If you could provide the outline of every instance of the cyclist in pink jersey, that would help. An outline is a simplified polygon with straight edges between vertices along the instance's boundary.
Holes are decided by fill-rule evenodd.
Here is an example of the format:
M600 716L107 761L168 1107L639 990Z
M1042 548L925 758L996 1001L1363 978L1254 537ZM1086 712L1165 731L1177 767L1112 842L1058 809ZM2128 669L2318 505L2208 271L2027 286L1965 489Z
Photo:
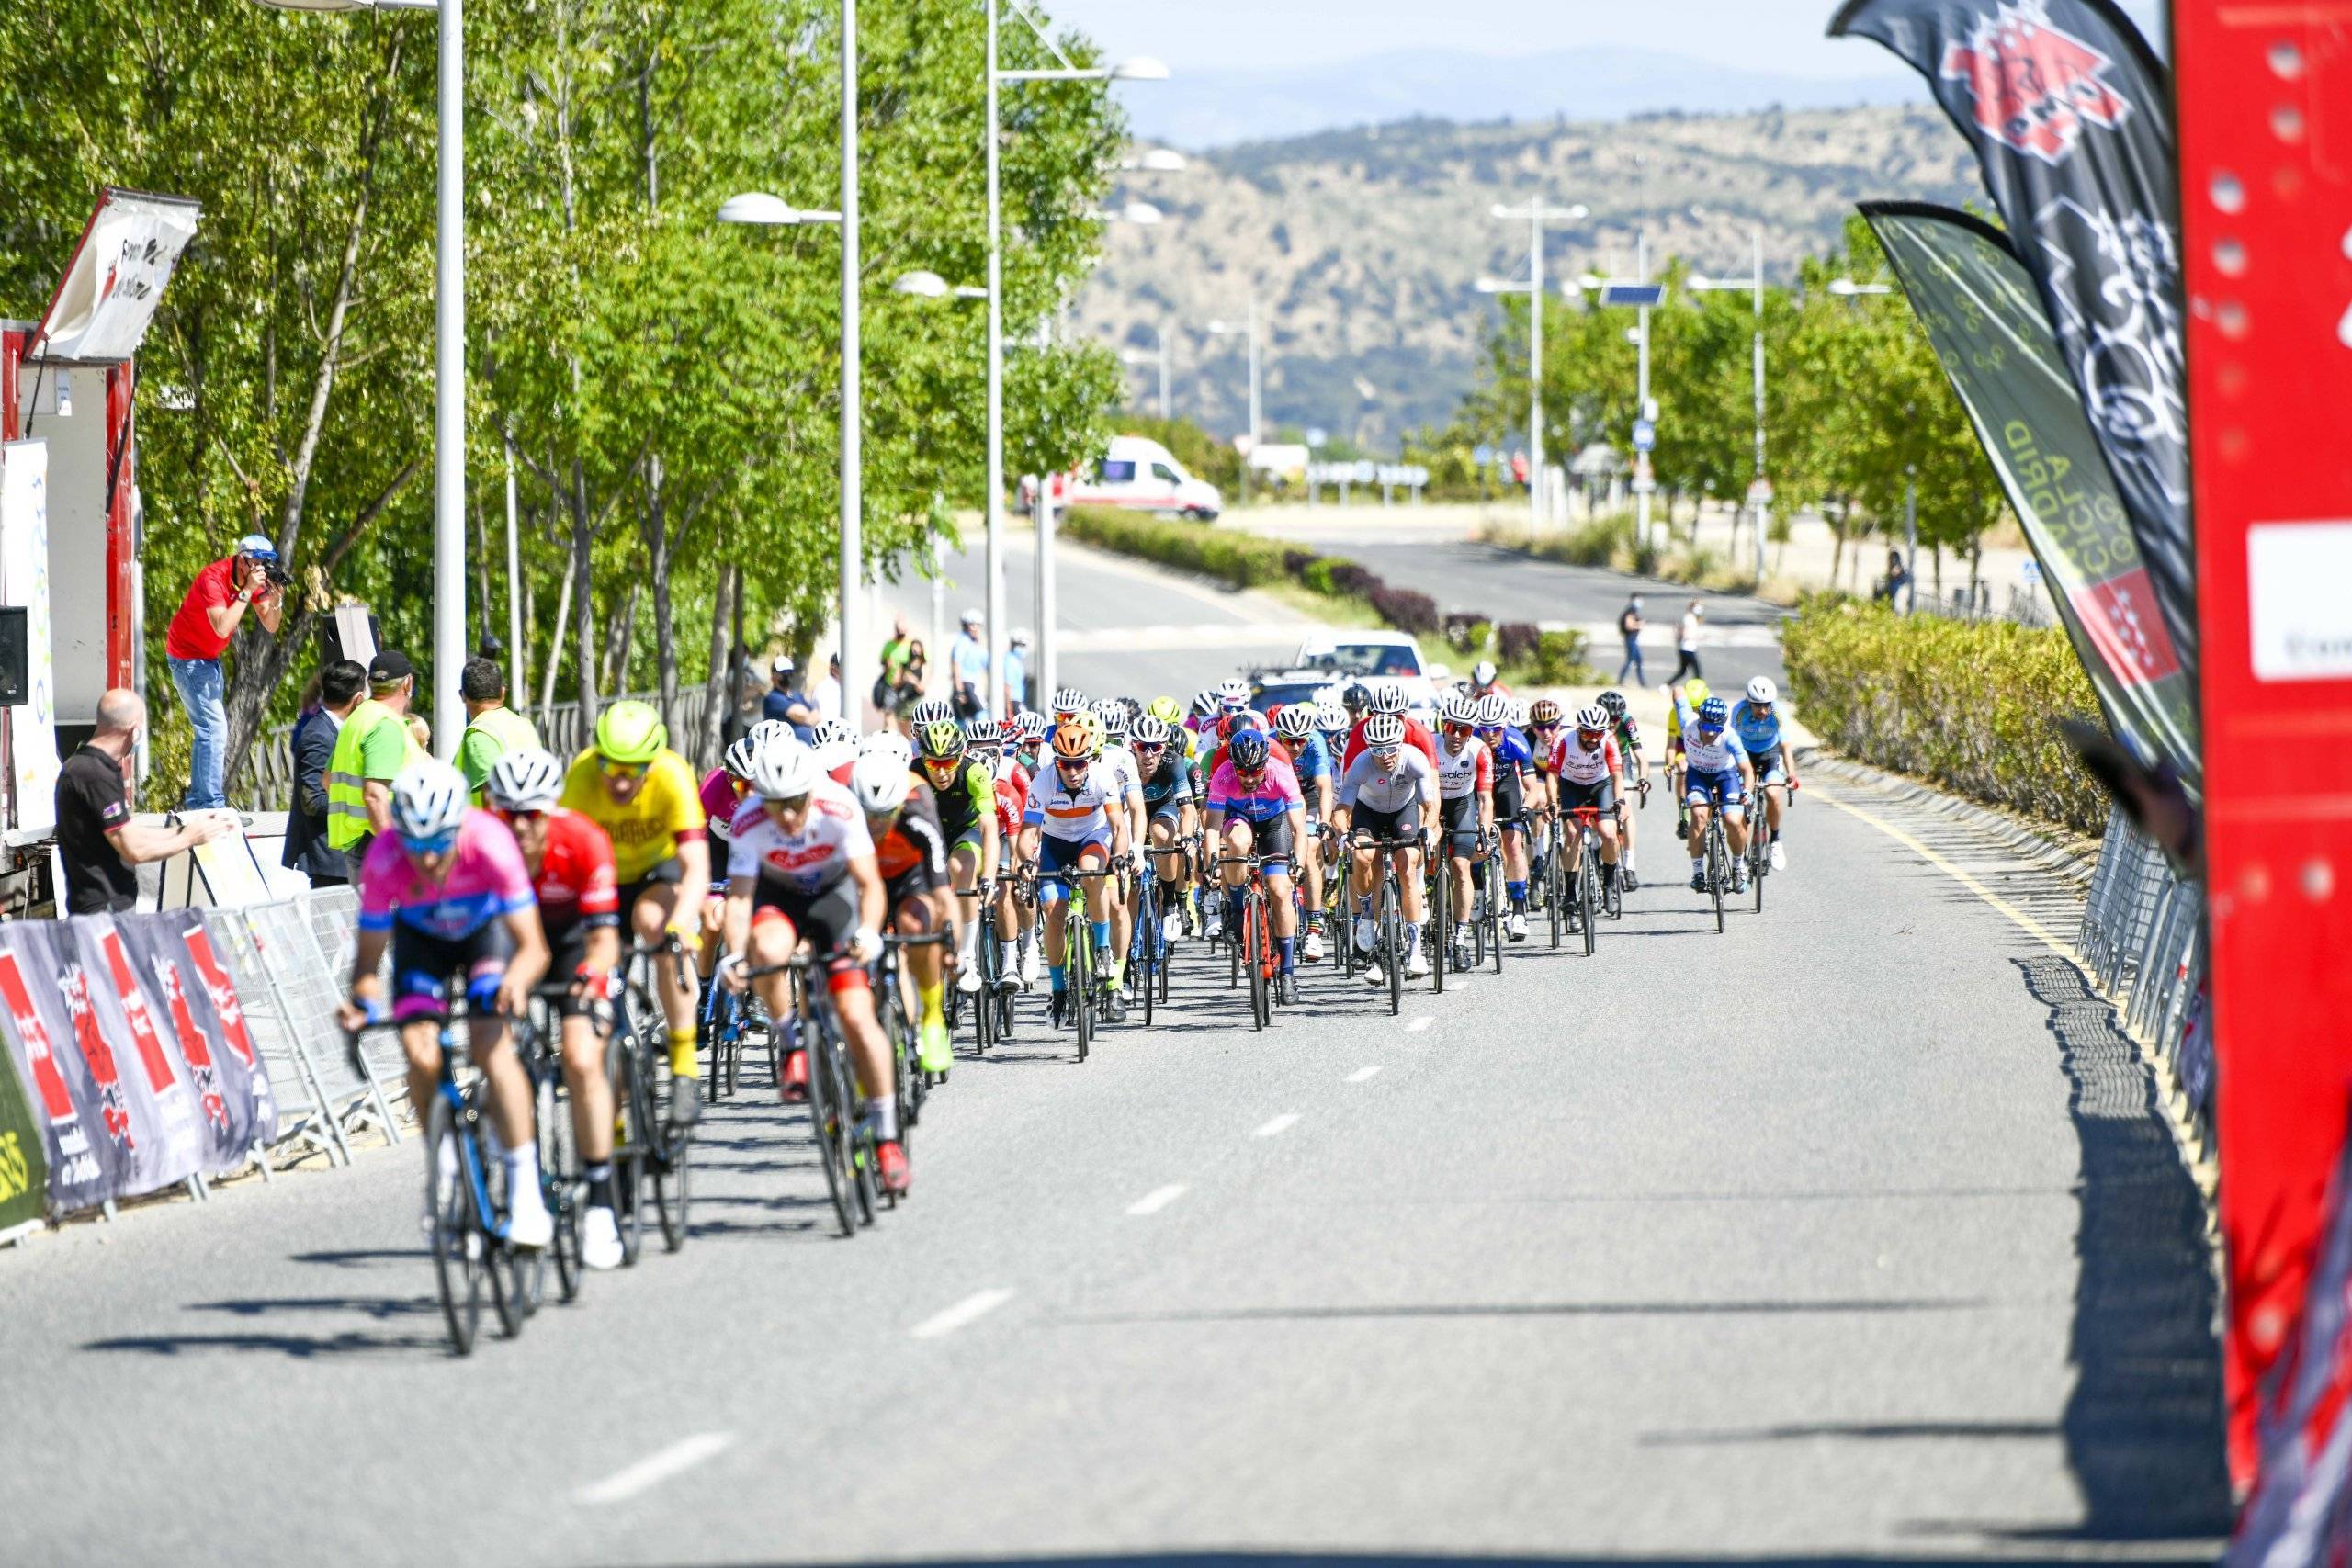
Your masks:
M1204 808L1209 830L1220 841L1220 874L1228 893L1223 904L1226 937L1238 944L1241 939L1241 891L1248 879L1247 859L1253 852L1261 857L1272 928L1279 958L1277 998L1286 1006L1297 1000L1295 972L1295 919L1291 889L1290 861L1306 836L1304 796L1290 763L1272 754L1272 742L1261 729L1245 727L1234 732L1211 779Z

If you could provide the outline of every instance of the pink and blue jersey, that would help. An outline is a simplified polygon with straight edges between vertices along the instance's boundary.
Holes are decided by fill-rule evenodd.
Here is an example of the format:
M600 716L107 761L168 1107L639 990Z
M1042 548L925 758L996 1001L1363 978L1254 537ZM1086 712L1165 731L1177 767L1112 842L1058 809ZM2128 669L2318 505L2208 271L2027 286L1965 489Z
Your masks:
M535 906L534 886L511 830L492 813L478 807L467 809L446 874L436 884L417 872L395 833L382 833L371 843L362 867L358 924L363 931L391 931L396 923L445 942L465 939L493 921Z
M1254 782L1242 780L1229 759L1219 763L1210 783L1204 809L1223 813L1227 819L1237 818L1262 823L1282 818L1287 811L1304 808L1304 797L1293 767L1277 756L1270 755L1262 771Z

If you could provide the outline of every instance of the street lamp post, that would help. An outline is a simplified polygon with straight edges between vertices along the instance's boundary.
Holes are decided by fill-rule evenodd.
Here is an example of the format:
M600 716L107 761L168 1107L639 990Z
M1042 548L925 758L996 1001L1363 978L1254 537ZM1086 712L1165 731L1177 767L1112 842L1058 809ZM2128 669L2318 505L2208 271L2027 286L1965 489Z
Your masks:
M1034 81L1166 80L1170 73L1164 63L1144 56L1097 68L1078 68L1019 0L1010 0L1020 17L1060 63L1053 69L1009 70L1000 68L999 36L1001 8L1009 0L986 0L985 82L984 98L987 259L987 320L985 507L985 615L989 649L987 701L991 714L1002 688L1007 645L1003 609L1003 476L1001 228L1000 86ZM1041 669L1051 665L1055 628L1042 615L1044 594L1040 587L1041 624L1037 629ZM1046 570L1046 550L1037 551L1040 583Z
M1637 236L1637 276L1633 279L1606 278L1587 272L1577 281L1579 289L1597 292L1603 307L1634 306L1638 325L1628 334L1637 346L1636 475L1634 484L1637 506L1637 539L1645 547L1650 544L1651 520L1650 496L1655 489L1639 425L1651 425L1653 437L1657 410L1649 394L1650 335L1648 330L1650 309L1663 301L1664 286L1648 282L1645 234Z
M1490 208L1490 217L1505 220L1525 219L1530 224L1529 277L1525 285L1482 279L1477 286L1482 293L1526 293L1530 302L1530 379L1529 450L1531 545L1539 538L1548 513L1544 457L1544 421L1542 401L1544 273L1544 227L1547 221L1578 221L1589 215L1589 209L1581 203L1564 208L1546 208L1540 199L1532 199L1522 208L1496 204Z
M1158 406L1159 418L1166 423L1170 417L1169 367L1166 333L1156 325L1152 328L1155 337L1155 350L1148 353L1139 350L1122 350L1120 356L1123 364L1132 367L1156 366L1158 374Z
M465 551L465 344L463 176L464 126L462 0L257 0L273 8L296 11L418 10L437 12L437 110L435 373L434 525L433 738L442 757L454 758L466 723L459 676L466 659Z
M1261 365L1257 305L1253 290L1249 297L1245 321L1239 324L1213 320L1206 330L1213 335L1247 335L1249 389L1249 432L1250 453L1245 454L1240 471L1241 498L1245 505L1249 501L1250 461L1261 441Z
M1751 291L1753 314L1754 478L1748 493L1756 580L1760 586L1765 573L1765 531L1770 506L1766 500L1765 354L1763 318L1762 228L1757 224L1752 232L1752 269L1749 277L1724 279L1691 278L1686 287L1699 292L1740 289Z

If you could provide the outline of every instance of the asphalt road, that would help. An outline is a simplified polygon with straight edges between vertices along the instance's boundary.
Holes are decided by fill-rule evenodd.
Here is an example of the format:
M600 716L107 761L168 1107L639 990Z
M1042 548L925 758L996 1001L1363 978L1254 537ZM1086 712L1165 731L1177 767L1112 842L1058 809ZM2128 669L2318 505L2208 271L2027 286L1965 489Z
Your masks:
M1253 1034L1219 962L1180 949L1177 1002L1159 1028L1115 1030L1083 1066L1030 1010L1015 1043L958 1068L914 1135L915 1198L854 1241L831 1235L802 1116L753 1091L714 1111L701 1144L692 1238L460 1360L447 1355L416 1225L415 1145L51 1235L0 1258L0 1511L11 1562L497 1562L1147 1560L1270 1552L1383 1561L1499 1555L1533 1561L2209 1560L2225 1525L2211 1292L2198 1212L2137 1056L2050 940L2072 931L2079 895L1949 818L1816 773L1792 825L1792 867L1724 933L1671 872L1662 801L1644 816L1651 875L1590 959L1537 942L1390 1018L1383 996L1310 972L1306 1006ZM1180 690L1216 650L1074 658L1071 679L1106 691L1163 668ZM1178 617L1192 594L1112 571L1141 626Z

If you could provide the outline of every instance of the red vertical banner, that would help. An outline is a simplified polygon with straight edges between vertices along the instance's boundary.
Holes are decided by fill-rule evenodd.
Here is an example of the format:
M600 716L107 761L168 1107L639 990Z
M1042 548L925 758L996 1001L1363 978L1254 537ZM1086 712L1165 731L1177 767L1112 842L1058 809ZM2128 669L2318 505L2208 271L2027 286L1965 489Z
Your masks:
M2327 1185L2344 1141L2352 1074L2352 964L2344 957L2352 940L2352 444L2345 436L2352 398L2352 0L2302 0L2260 5L2181 0L2174 7L2191 446L2197 542L2221 1209L2229 1297L2225 1353L2233 1477L2242 1485L2254 1479L2257 1412L2267 1374L2298 1329Z
M106 643L109 686L127 687L133 683L133 600L137 550L133 499L137 479L135 441L135 369L129 361L106 370L106 401L107 421L108 500L106 550L108 584Z

